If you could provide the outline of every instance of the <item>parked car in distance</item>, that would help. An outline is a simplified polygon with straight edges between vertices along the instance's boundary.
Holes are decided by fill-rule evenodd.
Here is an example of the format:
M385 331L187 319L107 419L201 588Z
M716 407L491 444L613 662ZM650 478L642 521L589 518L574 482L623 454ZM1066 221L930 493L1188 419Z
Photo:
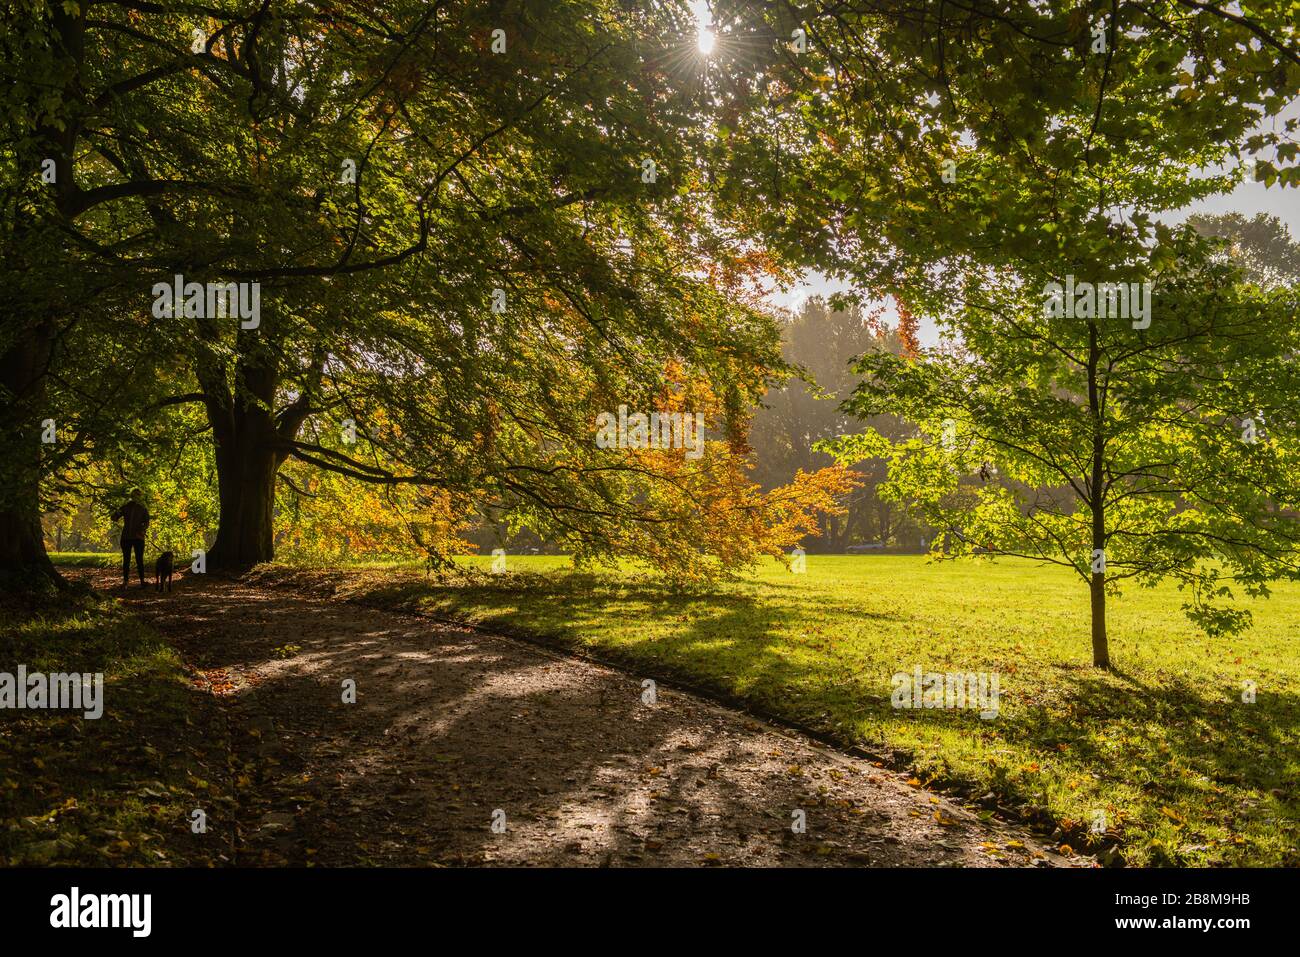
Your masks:
M847 546L845 550L845 554L860 554L873 551L883 550L885 546L881 543L865 543Z

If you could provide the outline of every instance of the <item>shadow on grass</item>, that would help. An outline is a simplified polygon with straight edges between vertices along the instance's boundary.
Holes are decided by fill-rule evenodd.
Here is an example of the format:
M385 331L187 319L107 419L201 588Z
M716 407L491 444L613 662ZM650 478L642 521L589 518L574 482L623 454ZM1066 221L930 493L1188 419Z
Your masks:
M925 759L938 784L975 793L989 788L1041 824L1060 815L1068 778L1094 775L1101 789L1141 795L1120 808L1118 817L1129 819L1126 838L1144 843L1159 826L1174 826L1195 861L1300 864L1294 836L1300 823L1300 776L1294 756L1300 736L1300 700L1295 693L1261 688L1256 703L1242 702L1241 689L1170 674L1152 678L1066 667L1003 682L1004 705L997 719L986 723L973 711L922 709L901 714L893 709L878 677L833 656L818 656L815 642L802 650L791 638L809 609L783 594L794 586L774 584L763 597L742 590L676 589L660 583L567 573L553 576L519 575L452 582L397 580L359 586L358 595L365 602L432 613L531 639L541 638L653 676L663 676L767 716L780 718L844 744L879 749L881 742L863 740L863 727L891 727L890 740L903 763L918 756L909 743L929 742ZM1013 758L996 770L971 760L949 762L940 744L945 733L978 742L985 753L1010 750ZM646 637L594 644L583 638L613 619L622 631L633 614L666 628L647 628ZM829 596L817 596L816 612L889 622L889 615L869 615ZM1245 836L1245 847L1206 847L1205 831ZM1159 864L1186 863L1177 850L1154 844L1146 859ZM1052 763L1057 779L1047 780L1013 766ZM1249 847L1262 839L1268 848Z
M194 807L214 809L228 798L224 725L213 704L188 686L178 657L164 639L110 603L83 591L63 595L40 608L5 606L0 670L13 674L21 663L31 673L103 674L102 716L86 719L84 710L0 710L0 861L10 864L145 865L191 865L217 862L231 842L192 834L189 815Z
M577 574L481 576L451 582L374 574L273 569L250 580L285 590L202 598L138 596L203 668L236 668L274 655L262 631L316 632L283 651L295 667L240 695L240 707L269 716L302 743L259 771L260 796L242 812L241 826L270 858L302 863L303 846L263 828L262 813L300 809L324 863L368 862L415 863L394 841L436 860L576 863L571 853L543 840L553 816L600 803L613 836L602 848L635 862L650 832L690 836L628 791L606 799L608 764L554 727L600 726L614 738L637 726L621 752L635 769L674 760L680 728L646 725L638 706L641 677L661 678L801 727L842 744L875 747L877 737L941 770L936 782L963 790L987 789L1056 820L1085 815L1089 806L1067 793L1069 779L1098 780L1087 800L1113 795L1129 818L1120 838L1140 845L1175 826L1175 843L1200 847L1208 830L1244 835L1244 844L1193 852L1143 849L1137 859L1153 863L1295 863L1297 698L1262 687L1256 704L1240 703L1240 690L1158 672L1150 677L1059 666L1003 682L1004 708L992 723L969 711L919 710L902 715L892 709L875 666L822 652L816 635L797 634L810 615L807 593L777 584L775 590L676 588L654 581ZM438 639L436 669L406 660L429 651L426 639L409 637L400 622L351 634L352 617L335 602L295 603L294 592L460 620L626 667L606 689L549 684L543 668L510 666L476 636ZM527 853L492 834L485 823L505 792L518 794L521 780L537 794L522 811L502 808L519 831L531 834ZM731 801L757 818L765 804L726 779L701 776L696 813L707 814L710 800ZM339 713L338 680L357 679L363 711ZM896 624L818 595L816 611ZM343 741L330 733L331 723L367 712L374 726L359 721ZM392 681L404 693L389 700L365 696L365 687ZM348 772L326 790L316 774L344 760ZM776 779L766 784L785 800L817 801ZM719 740L707 757L726 767L731 743ZM618 643L588 643L583 636L621 629ZM376 817L385 823L379 836L358 824ZM685 785L664 780L664 791L675 794ZM449 815L450 824L430 824L430 815ZM1042 772L1022 773L1024 765L1040 763Z
M869 677L829 658L816 659L818 640L810 636L805 655L793 656L785 634L806 615L793 586L775 585L770 588L791 593L785 602L742 590L721 592L704 587L677 587L648 577L617 580L581 572L558 575L519 574L469 577L449 582L407 579L360 583L352 597L379 607L404 609L463 622L526 640L559 645L569 651L620 664L647 677L663 678L766 716L783 720L821 737L837 732L843 744L850 723L868 711L889 712L889 698L880 696ZM584 625L600 626L613 618L620 629L637 616L644 616L646 635L626 642L594 644L583 639ZM858 621L887 623L898 619L889 614L869 612L827 596L817 602L819 613L853 615ZM658 634L650 625L669 625Z

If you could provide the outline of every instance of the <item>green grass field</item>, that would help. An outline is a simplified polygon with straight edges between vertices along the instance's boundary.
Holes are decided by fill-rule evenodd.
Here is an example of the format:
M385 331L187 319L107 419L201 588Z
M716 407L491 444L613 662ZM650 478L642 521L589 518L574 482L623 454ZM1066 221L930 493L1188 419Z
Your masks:
M851 743L885 744L903 755L923 781L965 790L989 803L1014 804L1030 818L1054 822L1060 843L1138 865L1300 865L1300 651L1296 647L1300 586L1279 586L1270 600L1250 603L1255 627L1236 639L1206 639L1183 618L1177 588L1132 589L1110 603L1111 653L1117 670L1109 675L1090 667L1087 589L1067 572L1016 561L935 564L914 556L811 556L802 576L772 562L740 583L682 592L639 574L574 572L563 557L510 557L510 574L469 578L357 582L371 600L418 604L428 611L546 634L578 648L662 674L674 674ZM892 709L891 676L920 666L926 672L997 672L1001 712L989 722L970 711ZM1088 827L1101 810L1109 835L1095 838ZM1244 681L1257 688L1255 703L1243 702ZM473 557L463 564L485 570L491 558Z
M120 567L121 561L121 553L116 552L53 552L50 556L55 565L65 567Z

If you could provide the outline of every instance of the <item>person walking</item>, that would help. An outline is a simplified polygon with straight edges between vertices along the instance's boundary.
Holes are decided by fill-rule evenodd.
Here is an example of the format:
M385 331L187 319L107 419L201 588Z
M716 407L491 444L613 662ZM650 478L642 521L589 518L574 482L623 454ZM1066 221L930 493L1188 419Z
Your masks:
M112 519L122 518L123 524L120 541L123 557L123 588L129 586L131 553L134 552L141 588L146 587L143 557L146 531L150 521L149 512L140 501L142 494L139 489L132 489L128 501L112 514Z

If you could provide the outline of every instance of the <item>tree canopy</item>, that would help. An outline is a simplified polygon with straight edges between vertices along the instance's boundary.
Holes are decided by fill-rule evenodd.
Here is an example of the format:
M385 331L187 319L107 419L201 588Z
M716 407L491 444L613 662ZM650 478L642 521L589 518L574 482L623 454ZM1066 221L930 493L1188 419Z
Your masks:
M1209 607L1224 561L1249 590L1290 571L1290 442L1284 396L1293 384L1288 261L1260 257L1243 275L1212 240L1169 215L1248 176L1279 189L1300 185L1295 119L1275 120L1300 89L1294 3L1269 0L1241 12L1188 0L1066 2L713 4L714 50L702 56L686 4L585 0L573 3L183 4L24 1L7 4L1 146L6 289L0 387L13 413L0 428L0 566L54 575L41 541L40 512L87 491L108 498L150 462L149 481L186 489L186 522L215 519L210 564L237 569L273 557L278 522L343 479L371 486L366 511L392 509L441 558L472 511L551 538L585 562L631 555L682 577L717 573L784 550L838 511L859 480L847 465L887 457L948 538L942 547L1030 553L1081 568L1094 593L1094 659L1105 664L1105 590L1127 574L1145 582L1170 573L1194 589L1193 610L1216 629L1236 620ZM844 462L757 483L749 432L756 403L793 372L763 293L811 268L850 283L858 299L893 297L903 317L898 355L872 350L857 367L867 377L846 413L902 417L946 438L935 448L900 427L888 449L873 438L843 442ZM598 441L599 421L703 416L705 443ZM1074 309L1073 291L1087 287L1142 312L1137 325ZM1241 248L1281 249L1272 225L1229 223ZM951 334L946 350L926 352L912 333L922 317ZM1226 425L1251 415L1264 442L1224 445Z

